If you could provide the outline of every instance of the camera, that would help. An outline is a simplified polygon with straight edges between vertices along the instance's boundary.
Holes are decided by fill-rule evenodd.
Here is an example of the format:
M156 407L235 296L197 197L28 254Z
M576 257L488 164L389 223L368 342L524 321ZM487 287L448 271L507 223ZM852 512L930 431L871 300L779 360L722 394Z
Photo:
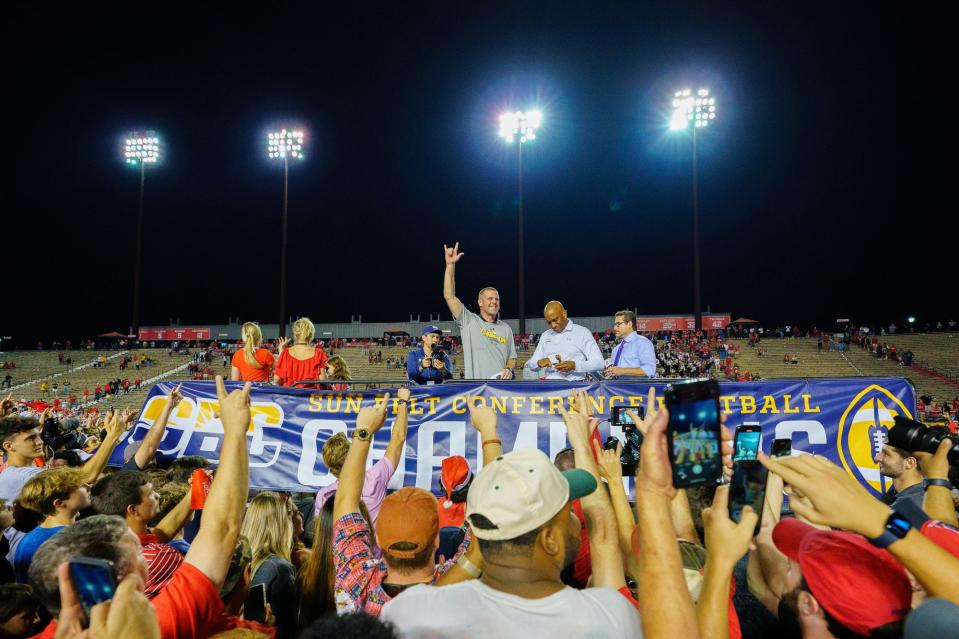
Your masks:
M620 460L622 471L624 476L635 476L640 458L640 450L643 440L643 435L636 426L623 426L623 432L626 442L621 451ZM617 446L621 443L619 439L613 436L609 436L603 446L605 450L615 450Z
M935 453L943 439L949 439L952 445L948 453L948 460L951 466L959 464L959 436L952 434L945 428L929 428L920 422L897 415L894 419L894 426L889 430L887 441L888 445L912 452L920 452Z

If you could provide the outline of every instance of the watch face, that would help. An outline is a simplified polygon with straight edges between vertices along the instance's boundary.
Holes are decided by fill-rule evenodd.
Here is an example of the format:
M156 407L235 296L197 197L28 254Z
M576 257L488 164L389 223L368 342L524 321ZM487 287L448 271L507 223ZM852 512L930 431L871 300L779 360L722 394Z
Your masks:
M904 515L894 512L887 521L887 529L900 538L904 537L912 527L912 525Z

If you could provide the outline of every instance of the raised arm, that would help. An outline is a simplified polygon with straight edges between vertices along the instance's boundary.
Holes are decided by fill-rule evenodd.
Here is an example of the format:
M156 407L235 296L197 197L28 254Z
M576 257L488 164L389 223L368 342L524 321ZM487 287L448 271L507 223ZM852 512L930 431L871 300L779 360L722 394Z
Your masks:
M406 388L399 388L397 391L397 401L393 403L396 408L396 416L391 431L391 437L384 456L389 459L394 469L398 467L406 440L408 431L410 389Z
M188 491L181 500L152 530L153 534L156 535L161 543L165 543L173 539L186 524L191 514L191 491Z
M207 498L199 531L184 560L202 571L218 589L224 582L239 534L248 492L249 473L248 468L247 433L251 418L250 403L250 384L246 383L242 390L234 390L227 396L222 376L216 376L216 385L221 419L224 432L219 464Z
M180 393L181 385L178 384L173 390L156 421L152 425L141 443L134 456L137 467L141 469L145 468L154 457L159 445L163 438L169 417L182 399Z
M486 466L498 457L503 454L503 447L497 433L497 418L495 413L491 408L484 406L477 406L473 401L474 397L468 397L467 401L469 409L471 423L481 436L481 442L483 465Z
M703 511L707 556L702 589L696 609L701 636L705 639L729 639L729 590L734 568L737 562L747 551L758 517L749 506L745 506L739 523L732 522L728 514L728 502L729 486L725 485L717 488L711 507Z
M444 250L446 267L444 277L444 297L450 310L453 315L454 319L458 318L463 308L463 303L455 296L455 265L464 254L459 251L458 242L451 248L444 244Z
M104 424L106 431L106 435L95 453L82 467L88 483L92 484L96 481L109 459L120 438L124 434L128 427L126 419L126 414L122 416L115 411L107 416Z
M948 479L949 467L948 454L952 447L952 441L946 438L940 443L935 455L919 451L915 453L927 477L926 491L922 507L929 516L950 525L959 527L959 519L952 499L951 484Z
M792 509L814 523L849 530L870 539L878 538L883 533L891 508L873 497L858 482L842 469L821 457L810 455L778 459L760 455L760 461L777 474L795 490L801 492L807 499L793 501ZM886 547L921 584L929 596L943 598L959 606L959 559L912 527L904 537Z
M590 544L590 552L593 586L618 589L625 586L625 574L615 513L605 490L599 489L584 497L580 501L587 524ZM584 391L579 391L576 396L576 405L580 409L567 411L563 405L559 406L567 428L568 438L573 449L576 467L590 473L599 481L599 475L590 446L590 431L589 422L585 413L580 411L589 406L589 401Z
M620 460L622 446L618 443L615 450L604 450L598 441L591 439L598 461L598 468L600 476L607 481L612 505L616 518L619 537L620 548L624 557L628 557L630 553L632 535L636 525L635 519L623 483L622 466Z
M374 406L361 409L357 417L351 445L339 475L339 487L335 493L333 515L334 522L350 513L359 512L359 503L364 483L365 467L373 436L385 423L389 394L386 394L382 401Z

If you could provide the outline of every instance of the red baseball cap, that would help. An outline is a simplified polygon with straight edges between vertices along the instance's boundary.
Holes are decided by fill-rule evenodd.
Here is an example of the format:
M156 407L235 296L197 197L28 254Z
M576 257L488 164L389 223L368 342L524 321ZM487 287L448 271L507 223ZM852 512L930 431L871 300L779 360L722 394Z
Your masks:
M800 565L805 580L816 599L843 626L857 633L868 636L871 630L889 623L905 618L911 607L912 589L906 570L888 551L877 548L861 536L848 532L819 530L794 518L788 518L779 522L772 531L773 542L781 552Z

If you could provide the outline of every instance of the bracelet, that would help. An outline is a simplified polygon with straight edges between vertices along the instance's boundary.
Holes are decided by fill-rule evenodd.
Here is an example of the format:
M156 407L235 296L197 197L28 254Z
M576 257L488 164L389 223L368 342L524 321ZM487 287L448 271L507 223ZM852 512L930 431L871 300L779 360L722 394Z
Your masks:
M493 444L498 444L502 446L502 441L499 439L488 439L490 440L485 440L481 443L484 448L486 445Z
M952 490L952 484L948 479L935 478L925 479L925 484L924 488L927 489L930 487L935 486L943 487Z
M482 573L482 570L468 559L464 553L456 560L456 564L472 577L477 579L481 577Z

